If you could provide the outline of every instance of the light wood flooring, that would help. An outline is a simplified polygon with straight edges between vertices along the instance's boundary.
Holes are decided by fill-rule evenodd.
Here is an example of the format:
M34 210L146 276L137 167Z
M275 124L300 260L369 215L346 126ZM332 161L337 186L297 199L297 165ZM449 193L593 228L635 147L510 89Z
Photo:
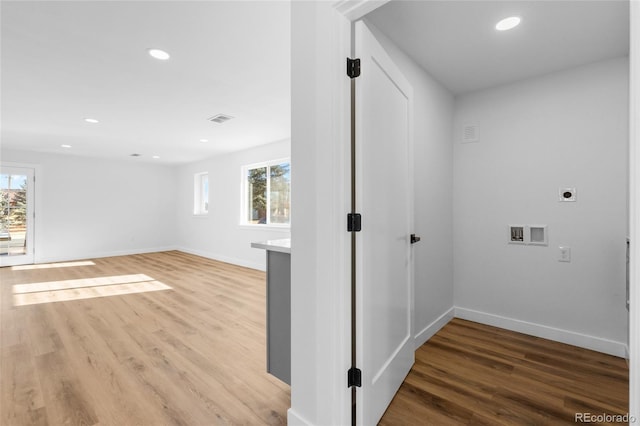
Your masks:
M416 352L416 363L381 420L380 425L432 425L436 426L459 425L575 425L575 413L610 414L626 414L628 410L628 367L623 359L551 341L458 319L453 319Z
M70 262L66 267L41 267L34 269L0 268L0 425L228 425L286 425L286 412L290 404L290 387L266 373L265 336L265 273L178 252L164 252L93 260L94 265ZM14 291L23 292L15 302L32 304L14 306ZM37 286L13 286L43 282L48 284ZM45 303L48 298L63 301Z
M74 262L30 269L0 267L0 425L219 425L284 425L290 401L289 387L265 372L265 274L175 251L100 259L85 263ZM628 371L624 360L541 339L457 319L447 325L416 353L416 363L383 418L380 425L545 425L574 424L574 412L623 413L627 411Z

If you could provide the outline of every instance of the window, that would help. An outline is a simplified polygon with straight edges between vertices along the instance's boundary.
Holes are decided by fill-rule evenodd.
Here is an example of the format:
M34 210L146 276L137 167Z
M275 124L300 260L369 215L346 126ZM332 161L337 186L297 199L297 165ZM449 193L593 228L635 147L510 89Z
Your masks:
M290 223L290 196L291 192L290 161L285 159L247 166L243 167L243 207L241 223L248 225L267 225L288 227Z
M202 173L198 173L194 175L194 215L204 215L208 213L209 207L209 184L208 175L207 171Z

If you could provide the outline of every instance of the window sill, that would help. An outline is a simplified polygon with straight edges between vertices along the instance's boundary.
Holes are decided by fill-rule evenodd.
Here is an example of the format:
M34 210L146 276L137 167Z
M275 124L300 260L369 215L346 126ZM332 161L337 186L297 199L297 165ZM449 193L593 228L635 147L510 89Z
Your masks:
M208 213L195 213L191 215L195 218L206 218L208 217Z
M272 231L278 232L289 233L291 229L289 225L285 226L280 225L280 226L276 225L258 224L253 225L247 224L240 224L238 229L253 230L262 230L271 232Z

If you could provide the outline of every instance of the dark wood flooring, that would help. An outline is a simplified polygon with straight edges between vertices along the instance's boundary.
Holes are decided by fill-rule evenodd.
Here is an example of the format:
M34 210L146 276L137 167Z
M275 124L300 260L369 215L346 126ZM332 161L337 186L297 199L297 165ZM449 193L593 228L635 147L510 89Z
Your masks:
M381 420L380 425L429 425L436 426L459 425L576 425L576 413L623 415L628 412L628 368L624 359L547 340L459 319L455 319L444 327L416 352L416 363Z

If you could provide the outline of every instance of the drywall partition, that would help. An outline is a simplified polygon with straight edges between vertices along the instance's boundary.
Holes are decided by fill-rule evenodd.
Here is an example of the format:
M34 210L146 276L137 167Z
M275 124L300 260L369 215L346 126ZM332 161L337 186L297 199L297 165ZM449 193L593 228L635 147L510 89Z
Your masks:
M351 365L350 328L350 305L349 234L346 230L345 215L349 210L349 141L350 81L345 72L345 58L350 56L350 22L334 8L332 2L294 2L291 7L292 73L292 111L291 146L294 181L292 185L292 198L295 210L292 225L291 280L292 323L291 404L287 421L288 425L346 425L351 423L351 391L346 385L346 373Z
M462 96L457 98L454 125L454 243L455 304L458 316L623 356L627 332L625 301L625 239L627 235L628 119L628 58L618 58ZM509 224L548 225L548 246L507 244ZM558 190L566 187L576 187L576 202L560 202ZM571 247L571 262L559 262L559 246ZM464 143L465 130L476 125L477 142Z
M170 167L143 163L134 159L118 160L109 160L48 153L2 150L2 161L37 165L36 187L35 254L35 263L100 257L166 250L172 248L175 240L175 210L173 205L176 191L173 171Z
M415 268L414 272L415 292L414 327L416 347L420 346L453 317L453 229L452 220L453 151L451 145L454 96L433 78L372 24L367 24L379 42L413 87L414 99L414 144L413 148L414 186L414 222L416 235L421 236L421 241L413 246Z
M290 157L290 141L286 140L261 146L247 150L217 156L178 167L176 180L178 188L175 207L177 211L177 245L180 250L210 258L262 270L265 270L266 258L265 251L251 248L251 242L290 237L289 228L276 228L265 225L245 226L240 225L242 193L241 183L242 177L241 172L242 166ZM194 215L194 174L207 172L209 176L209 213L204 215ZM295 176L295 164L292 164L292 176Z
M630 4L631 19L630 52L630 109L629 113L630 121L629 161L630 169L630 195L629 199L630 209L630 237L632 242L640 242L640 85L640 2L635 1ZM633 243L631 247L630 279L629 352L630 356L629 383L629 414L637 419L640 418L640 283L640 257L637 243Z

